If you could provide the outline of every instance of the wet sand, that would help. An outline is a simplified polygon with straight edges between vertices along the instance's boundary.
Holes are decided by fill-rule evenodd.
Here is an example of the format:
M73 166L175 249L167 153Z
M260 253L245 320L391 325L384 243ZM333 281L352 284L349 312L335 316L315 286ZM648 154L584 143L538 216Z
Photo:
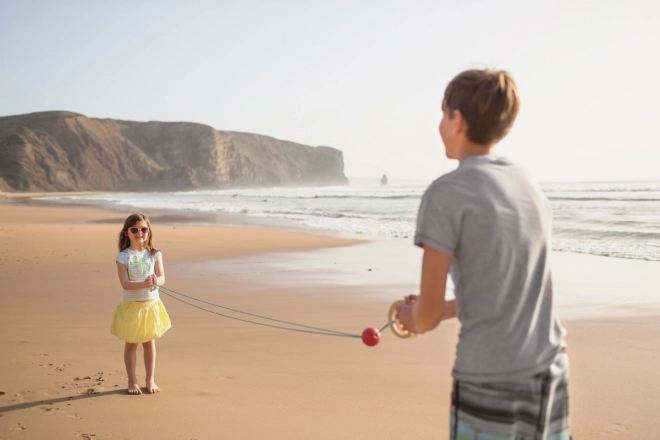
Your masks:
M123 343L108 333L110 318L122 295L115 268L116 237L127 213L82 207L32 206L11 203L0 199L0 374L0 439L88 438L173 439L340 439L447 439L450 380L458 328L456 321L443 324L435 331L411 340L400 340L386 330L379 345L369 349L359 339L290 332L231 320L196 309L162 295L174 325L157 344L156 381L163 391L154 395L126 396L126 376L123 363ZM421 252L410 245L404 254L399 242L362 243L352 240L285 231L153 223L155 245L163 251L168 287L224 306L285 320L356 334L369 326L383 326L390 303L413 289ZM567 329L571 370L571 415L574 437L580 439L660 439L660 318L660 263L557 253L553 254L558 310ZM138 360L138 373L143 381L142 359Z

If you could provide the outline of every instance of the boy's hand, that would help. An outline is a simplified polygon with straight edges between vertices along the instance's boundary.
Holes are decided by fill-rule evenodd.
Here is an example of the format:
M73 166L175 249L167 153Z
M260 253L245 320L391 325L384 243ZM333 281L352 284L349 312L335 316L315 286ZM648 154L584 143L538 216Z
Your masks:
M404 297L405 303L407 305L411 305L416 304L419 298L419 295L413 294L411 294Z
M400 323L402 328L407 331L411 333L418 333L415 329L415 322L413 313L414 309L414 302L411 301L417 301L418 295L410 295L405 298L406 303L396 308L397 312L395 317ZM410 297L410 303L408 302Z

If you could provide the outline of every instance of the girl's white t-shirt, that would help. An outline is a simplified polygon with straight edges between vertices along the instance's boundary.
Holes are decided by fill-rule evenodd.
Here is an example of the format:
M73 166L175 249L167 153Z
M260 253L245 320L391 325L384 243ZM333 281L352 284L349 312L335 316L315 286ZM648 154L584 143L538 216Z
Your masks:
M128 249L119 252L115 260L127 267L129 281L144 281L150 275L155 273L155 263L162 258L162 254L158 251L153 255L147 250L139 252ZM159 290L157 285L152 291L148 288L135 290L124 290L123 299L131 301L143 301L157 299L159 298Z

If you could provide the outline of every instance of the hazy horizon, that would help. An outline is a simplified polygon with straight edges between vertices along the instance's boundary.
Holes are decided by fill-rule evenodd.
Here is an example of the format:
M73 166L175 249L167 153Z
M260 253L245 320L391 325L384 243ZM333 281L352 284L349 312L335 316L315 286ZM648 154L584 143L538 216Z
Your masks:
M574 184L592 183L596 184L617 183L619 184L624 183L660 183L660 179L654 179L618 180L592 180L570 181L536 181L540 184L569 184L576 183ZM403 177L387 175L388 181L397 180L419 181L421 182L426 181L430 182L441 175L435 177L427 178ZM380 176L357 176L345 175L349 179L361 179L378 181L382 177L382 173Z
M522 98L522 111L509 136L497 147L497 153L521 164L539 182L653 181L659 178L660 136L655 127L660 117L660 86L655 77L659 62L651 56L660 37L660 3L636 0L625 4L613 1L531 3L520 0L490 2L475 0L460 3L323 1L310 4L301 1L220 3L205 0L173 5L123 2L84 2L72 0L56 3L41 1L5 4L0 19L0 56L7 67L0 79L0 116L59 110L75 112L92 118L203 123L218 130L255 133L302 144L334 147L344 152L346 176L382 176L430 180L456 167L446 157L437 130L444 87L457 72L480 65L509 70L517 80Z
M642 179L604 180L567 180L545 181L539 181L537 182L543 184L562 183L614 183L637 182L660 182L660 178L654 179ZM367 179L380 180L383 174L385 174L389 180L406 180L431 181L440 176L441 174L434 176L421 178L412 176L406 176L388 175L387 173L382 173L377 176L357 175L349 175L345 173L347 179ZM14 115L1 115L0 117L6 117L26 115L35 113L50 112L63 112L80 113L75 111L58 109L56 110L45 110L38 112L23 113ZM458 161L445 159L449 164L445 166L442 173L448 172L458 166ZM131 121L134 122L154 122L177 123L198 123L194 121L181 120L179 121L145 120L143 121ZM90 118L99 119L107 119L128 120L120 118L100 118L88 115L82 115ZM295 140L287 139L279 139L279 140L297 143ZM256 134L273 137L264 133L249 133ZM236 132L235 130L221 130L228 131ZM507 157L504 153L502 156Z

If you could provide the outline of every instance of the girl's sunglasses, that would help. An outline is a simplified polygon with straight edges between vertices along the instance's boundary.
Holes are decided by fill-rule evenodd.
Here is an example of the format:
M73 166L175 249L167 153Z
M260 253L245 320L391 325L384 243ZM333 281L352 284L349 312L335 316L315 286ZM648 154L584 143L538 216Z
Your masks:
M138 228L136 227L131 227L129 229L131 233L136 234L140 231L144 234L146 234L149 232L149 228L147 227Z

